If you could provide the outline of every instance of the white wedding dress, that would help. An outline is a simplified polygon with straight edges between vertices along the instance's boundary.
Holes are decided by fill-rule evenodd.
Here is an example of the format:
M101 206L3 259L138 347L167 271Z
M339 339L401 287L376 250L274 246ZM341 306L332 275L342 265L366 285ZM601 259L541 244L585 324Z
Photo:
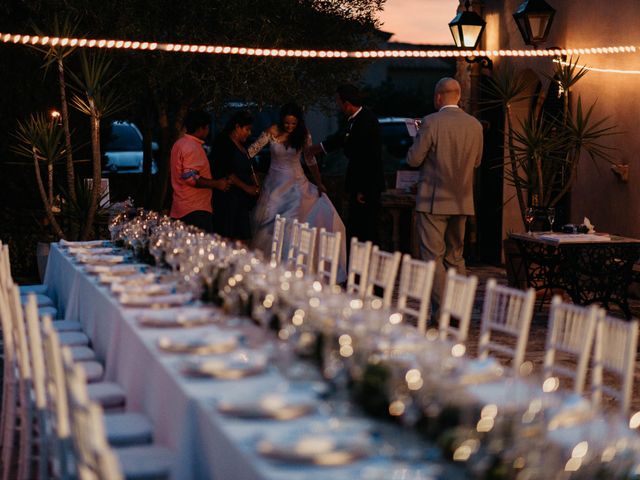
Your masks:
M275 139L270 132L266 131L248 148L249 156L254 157L268 142L271 155L271 163L253 214L253 225L254 229L252 246L262 251L266 256L270 256L275 216L279 214L287 219L289 224L294 218L301 222L307 222L311 227L324 228L328 231L341 233L341 249L337 280L340 284L346 280L346 233L344 224L326 193L319 196L317 187L308 181L301 164L301 152L289 147ZM306 165L315 165L317 160L312 156L303 155ZM309 135L306 145L311 145L311 138ZM288 232L285 236L285 248L288 237Z

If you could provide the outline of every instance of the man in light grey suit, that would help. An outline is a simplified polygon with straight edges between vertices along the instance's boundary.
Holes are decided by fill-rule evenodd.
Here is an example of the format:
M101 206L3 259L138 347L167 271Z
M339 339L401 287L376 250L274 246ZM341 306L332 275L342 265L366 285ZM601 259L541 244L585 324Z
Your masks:
M463 255L466 217L474 215L473 187L474 169L480 164L483 147L483 130L479 121L458 107L461 91L459 83L453 78L442 78L435 86L434 105L438 111L424 118L414 142L407 155L407 163L413 167L422 166L416 201L416 224L422 260L435 260L436 266L432 297L433 310L438 310L442 296L447 268L454 267L461 275L466 273Z

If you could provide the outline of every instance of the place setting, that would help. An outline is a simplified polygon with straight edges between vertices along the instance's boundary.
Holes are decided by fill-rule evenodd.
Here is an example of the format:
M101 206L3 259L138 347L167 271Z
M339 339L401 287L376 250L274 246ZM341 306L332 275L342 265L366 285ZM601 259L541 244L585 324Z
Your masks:
M211 355L224 354L235 350L242 342L242 337L238 332L224 331L211 326L206 333L170 334L160 336L157 341L158 348L163 352L168 353L198 355Z
M110 260L106 263L91 263L85 264L84 268L87 273L94 275L104 274L108 276L115 277L131 276L142 272L142 270L147 267L143 264L131 263L124 263L124 256L118 256L120 261L116 262Z
M135 293L123 292L118 298L119 303L124 307L135 308L143 308L158 309L184 305L190 302L194 299L194 295L190 292L159 294L156 295L147 293Z
M287 421L306 416L316 412L318 408L318 399L316 395L307 391L282 390L265 392L255 397L247 399L219 400L215 406L218 412L226 416L250 420L264 420Z
M224 355L205 357L191 357L181 362L179 368L184 376L196 378L209 378L221 380L236 380L261 374L267 370L268 366L268 358L267 354L259 350L240 349Z
M150 328L191 328L214 324L221 321L221 314L213 309L196 307L189 307L185 308L174 308L151 312L146 312L136 316L136 320L140 326Z
M256 451L262 456L277 463L295 465L306 465L322 467L333 467L347 465L365 458L371 455L373 445L369 424L355 420L340 420L333 418L323 422L315 421L300 428L289 428L283 431L279 429L265 434L256 442Z
M110 287L112 292L121 296L125 295L136 296L152 296L169 295L175 293L176 287L176 282L164 283L132 283L128 282L122 283L113 282Z
M133 273L126 272L124 275L115 274L111 272L98 273L98 282L107 285L118 288L135 287L154 283L158 281L158 277L155 273L148 272L144 269L134 271Z

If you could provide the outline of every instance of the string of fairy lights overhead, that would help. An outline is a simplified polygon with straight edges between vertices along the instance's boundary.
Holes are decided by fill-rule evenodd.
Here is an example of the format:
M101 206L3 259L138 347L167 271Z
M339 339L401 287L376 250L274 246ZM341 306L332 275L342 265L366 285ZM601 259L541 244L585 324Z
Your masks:
M88 48L151 51L164 51L168 52L263 57L315 58L326 59L401 58L454 58L477 57L552 57L578 55L592 55L636 53L638 49L633 45L578 48L562 48L519 50L508 49L504 50L457 50L435 49L405 50L360 50L356 51L301 49L263 48L221 45L205 45L107 39L74 38L50 36L27 35L8 33L0 33L0 43L39 46Z
M576 63L574 66L579 69L583 69L594 72L603 73L629 74L634 75L640 75L640 70L629 70L617 69L594 67L590 66ZM560 65L566 66L571 65L569 62L557 59L553 61L562 64Z

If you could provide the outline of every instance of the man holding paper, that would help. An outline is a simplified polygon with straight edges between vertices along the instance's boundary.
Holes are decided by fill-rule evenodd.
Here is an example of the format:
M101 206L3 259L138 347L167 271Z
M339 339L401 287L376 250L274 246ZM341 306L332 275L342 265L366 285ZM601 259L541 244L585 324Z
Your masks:
M416 200L416 225L422 260L435 260L436 266L432 297L434 312L439 307L443 292L446 269L452 267L462 274L466 273L463 255L466 217L474 215L473 188L474 168L480 164L483 147L483 130L479 121L458 107L461 91L459 83L454 78L442 78L435 86L434 105L438 111L424 118L414 142L407 155L407 163L414 167L422 166Z

